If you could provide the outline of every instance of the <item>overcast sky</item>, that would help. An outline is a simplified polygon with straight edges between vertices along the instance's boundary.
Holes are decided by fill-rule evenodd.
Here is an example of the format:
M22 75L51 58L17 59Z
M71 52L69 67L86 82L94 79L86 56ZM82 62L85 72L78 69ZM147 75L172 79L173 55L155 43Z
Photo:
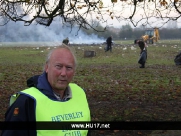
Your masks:
M122 2L119 0L116 1L118 2L114 4L114 9L116 17L117 16L121 14L122 12L122 16L127 17L129 17L133 11L133 8L129 7L131 6L125 3L126 2ZM108 17L110 16L106 17L108 18L108 22L111 27L112 24L112 26L120 28L121 26L126 24L129 23L133 28L134 26L130 23L132 22L126 21L121 20L120 23L116 18L112 19ZM163 20L161 19L152 19L154 18L150 19L150 25L152 25L152 27L158 26L162 26L163 24ZM112 0L102 0L104 4L105 8L107 6L111 8L109 9L112 9L112 5L113 5L111 1ZM138 12L136 14L134 18L134 19L141 18L140 15L144 15L143 14L144 11L137 7ZM173 17L179 15L178 13L173 11L169 12L165 11L165 13L169 13L171 17ZM146 11L146 6L148 6L148 8L152 7L154 7L150 9L154 9L155 4L154 2L150 3L144 7ZM180 28L181 26L181 19L178 19L177 22L178 27ZM157 6L157 8L161 10L162 7ZM167 23L166 25L165 23L164 27L168 27ZM142 24L140 23L137 25L139 26ZM146 12L147 14L150 12ZM142 4L144 3L139 3ZM164 13L163 11L162 13ZM148 26L149 28L149 25Z

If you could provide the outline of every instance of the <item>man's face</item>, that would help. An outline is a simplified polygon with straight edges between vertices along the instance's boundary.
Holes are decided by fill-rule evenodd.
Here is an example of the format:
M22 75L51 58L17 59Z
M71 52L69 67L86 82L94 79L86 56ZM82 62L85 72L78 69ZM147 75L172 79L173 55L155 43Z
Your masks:
M46 65L45 68L45 72L46 70L48 80L53 89L53 90L58 91L64 91L68 85L71 81L75 73L75 62L74 58L70 52L69 50L65 49L58 49L54 51L53 52L51 56L49 61Z

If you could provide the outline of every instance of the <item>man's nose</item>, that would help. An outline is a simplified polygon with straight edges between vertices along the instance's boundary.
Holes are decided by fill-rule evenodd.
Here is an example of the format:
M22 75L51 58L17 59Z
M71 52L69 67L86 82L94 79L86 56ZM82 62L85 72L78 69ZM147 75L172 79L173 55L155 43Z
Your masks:
M62 67L60 75L61 74L63 76L65 76L67 71L66 72L66 67Z

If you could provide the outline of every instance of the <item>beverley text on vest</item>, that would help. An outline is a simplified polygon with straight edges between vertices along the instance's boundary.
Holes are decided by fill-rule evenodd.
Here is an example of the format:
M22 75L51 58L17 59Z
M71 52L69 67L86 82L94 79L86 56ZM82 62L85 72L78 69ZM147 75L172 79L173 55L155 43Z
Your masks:
M53 121L57 122L70 120L70 121L75 119L78 118L82 118L83 117L83 113L81 112L72 112L74 113L69 113L55 116L51 117L52 121Z

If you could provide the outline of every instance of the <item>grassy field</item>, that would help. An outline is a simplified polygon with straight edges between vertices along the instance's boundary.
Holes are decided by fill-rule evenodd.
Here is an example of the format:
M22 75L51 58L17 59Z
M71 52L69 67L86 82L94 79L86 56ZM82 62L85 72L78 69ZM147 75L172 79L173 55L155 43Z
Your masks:
M85 46L81 45L71 46L75 51L78 61L77 71L73 81L85 89L89 103L91 111L92 120L97 121L181 121L181 71L180 66L176 66L174 63L174 58L181 50L181 41L171 41L168 40L162 41L154 45L148 45L148 60L147 58L146 68L140 70L138 62L140 50L137 45L133 45L133 41L116 41L114 46L112 52L104 52L104 45L90 46ZM4 121L4 114L7 109L10 95L18 91L20 91L26 88L26 81L29 77L42 73L45 57L50 49L54 48L54 46L37 46L32 47L28 46L25 47L11 44L9 47L1 46L0 51L0 121ZM113 135L137 135L162 136L162 132L163 132L164 136L172 134L173 136L181 135L178 131L159 131L106 131L95 131L94 135L108 136ZM87 50L93 50L96 52L96 56L91 58L85 58L83 52Z

